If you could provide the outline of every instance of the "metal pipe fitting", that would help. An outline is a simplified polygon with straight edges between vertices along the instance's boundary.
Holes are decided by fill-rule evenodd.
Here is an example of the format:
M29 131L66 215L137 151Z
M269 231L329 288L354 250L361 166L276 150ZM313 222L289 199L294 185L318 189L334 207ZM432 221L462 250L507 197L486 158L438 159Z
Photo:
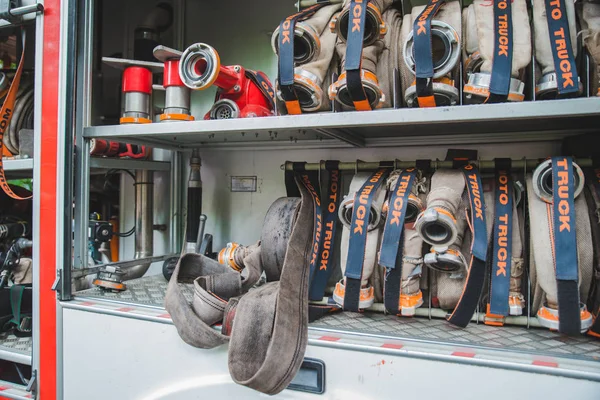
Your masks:
M215 102L211 108L209 114L211 120L226 119L232 119L239 118L241 114L241 111L237 103L232 100L228 99L222 99Z
M376 108L381 103L385 102L385 95L379 86L379 82L377 76L373 73L364 69L361 72L361 79L363 87L369 103L372 109ZM354 108L354 103L348 90L346 73L344 72L339 77L337 81L330 85L328 92L330 100L336 100L343 105L347 107Z
M437 107L438 106L453 106L457 104L460 96L459 91L454 85L454 81L445 77L431 83ZM416 89L416 85L412 84L405 92L405 100L409 108L410 107L419 107Z
M462 172L458 170L442 170L435 171L432 177L431 184L431 189L427 199L427 208L424 212L420 214L415 223L415 228L424 241L434 246L441 247L446 247L455 242L460 232L457 222L457 215L460 219L458 212L465 186L465 182Z
M452 72L461 58L460 42L459 33L449 24L439 20L432 20L431 25L432 55L434 71L434 79L440 78ZM415 68L413 31L411 30L403 46L403 56L405 64L410 71L414 74Z
M135 235L135 259L147 258L153 256L153 172L146 170L138 170L135 174L135 224L136 228ZM137 264L127 269L123 275L122 280L124 281L142 277L150 267L151 262Z
M296 24L294 32L294 62L298 65L304 64L318 57L321 49L319 34L312 26L304 21L301 21ZM275 54L279 55L279 48L278 44L280 31L280 26L273 33L271 40L271 45Z
M557 76L555 72L551 72L543 75L538 81L535 87L536 97L537 100L545 100L556 99L558 94L558 85ZM583 86L581 81L578 76L579 95L583 94Z
M551 204L553 201L553 187L552 164L552 160L546 160L535 169L533 173L533 185L534 193L543 201ZM574 183L574 195L576 199L582 192L585 185L585 178L582 169L574 161L573 165Z
M491 82L491 73L478 72L476 73L469 74L468 83L465 84L463 91L465 94L465 103L470 104L483 104L489 95L489 90ZM509 92L507 100L510 102L522 102L525 97L524 93L525 85L521 80L515 78L511 78Z
M187 48L182 55L179 64L179 74L182 81L189 89L204 90L210 87L214 84L226 90L234 87L238 81L237 75L221 66L220 58L216 50L209 45L202 43L195 43Z
M365 21L365 29L363 43L363 47L366 47L383 38L387 32L387 28L382 16L382 12L386 10L381 10L379 6L372 2L367 3L367 11ZM351 18L351 11L349 5L341 11L339 15L331 20L330 29L335 32L340 40L346 43L347 39L348 29Z

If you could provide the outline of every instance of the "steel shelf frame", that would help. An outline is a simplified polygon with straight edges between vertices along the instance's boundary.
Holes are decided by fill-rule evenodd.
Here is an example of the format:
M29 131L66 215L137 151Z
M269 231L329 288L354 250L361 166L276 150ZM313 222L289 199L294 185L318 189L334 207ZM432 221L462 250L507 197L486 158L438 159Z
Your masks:
M123 140L173 149L185 149L191 147L257 147L272 148L285 144L297 147L367 147L411 144L416 145L429 144L434 137L436 141L456 141L457 136L464 142L488 143L527 140L536 141L595 130L600 116L600 98L582 98L578 99L514 103L477 105L419 109L391 109L365 113L361 112L328 113L308 115L259 118L184 122L169 124L159 124L87 127L82 131L85 138L100 138Z

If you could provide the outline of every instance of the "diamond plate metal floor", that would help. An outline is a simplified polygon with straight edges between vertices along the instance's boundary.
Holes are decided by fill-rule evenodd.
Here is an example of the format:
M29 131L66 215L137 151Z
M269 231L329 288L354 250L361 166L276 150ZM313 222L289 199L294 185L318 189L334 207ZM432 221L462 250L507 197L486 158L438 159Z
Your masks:
M16 337L15 335L4 333L0 335L0 349L19 353L25 355L31 355L32 351L32 337Z
M75 293L77 297L94 298L127 304L134 304L151 307L164 309L164 299L168 283L162 275L157 275L153 276L145 277L126 282L127 290L120 292L110 292L97 288L93 288ZM187 299L191 301L193 294L193 286L190 284L180 284Z
M600 341L587 336L573 337L565 337L545 329L529 329L514 326L496 327L480 324L471 323L466 329L456 327L443 320L437 319L430 320L423 318L404 318L376 313L354 313L346 312L329 315L311 324L311 327L353 333L358 333L404 339L482 347L491 348L509 348L513 350L546 355L554 355L589 359L600 362Z
M311 324L313 328L410 340L426 341L439 344L444 343L491 348L509 348L515 351L589 359L600 362L600 340L585 336L573 338L560 336L559 334L543 329L528 329L520 327L506 326L501 328L472 323L465 329L456 327L440 319L404 318L376 313L352 313L346 312L328 315ZM76 292L78 298L89 298L126 304L134 304L147 307L164 309L164 298L168 282L161 275L127 281L127 291L117 293L107 292L97 288ZM193 289L191 284L181 285L186 296L191 301Z

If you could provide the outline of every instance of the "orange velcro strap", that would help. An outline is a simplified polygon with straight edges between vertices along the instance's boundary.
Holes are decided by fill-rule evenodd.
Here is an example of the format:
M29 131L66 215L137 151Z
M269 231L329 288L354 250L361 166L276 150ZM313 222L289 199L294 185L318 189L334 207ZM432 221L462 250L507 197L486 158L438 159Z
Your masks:
M363 100L359 101L355 101L353 102L354 106L357 111L371 111L372 109L368 100Z
M302 114L301 108L298 100L294 100L292 101L286 101L285 104L288 114L294 115L298 115Z
M418 102L420 108L427 108L436 107L435 97L433 95L431 96L423 97L419 97L417 98Z
M26 44L25 37L25 33L23 30L23 44L21 58L16 72L7 95L0 111L0 185L5 193L10 197L17 200L26 200L32 198L32 196L26 197L21 197L14 193L7 181L5 176L2 156L3 142L3 138L10 124L13 115L14 107L22 73L24 60L24 53Z

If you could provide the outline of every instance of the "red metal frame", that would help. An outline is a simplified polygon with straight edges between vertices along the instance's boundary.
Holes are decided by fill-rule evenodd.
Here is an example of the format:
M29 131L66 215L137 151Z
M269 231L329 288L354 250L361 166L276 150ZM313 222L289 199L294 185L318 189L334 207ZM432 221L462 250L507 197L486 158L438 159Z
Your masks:
M43 65L38 67L43 67L42 96L42 115L40 160L36 160L41 165L40 184L40 193L34 194L40 196L39 224L41 232L46 232L35 239L39 244L39 288L39 334L38 343L39 347L38 398L46 400L57 399L57 302L56 293L51 289L56 277L57 238L56 233L59 220L63 214L57 210L57 170L59 91L60 51L60 20L61 0L45 0L43 39Z

